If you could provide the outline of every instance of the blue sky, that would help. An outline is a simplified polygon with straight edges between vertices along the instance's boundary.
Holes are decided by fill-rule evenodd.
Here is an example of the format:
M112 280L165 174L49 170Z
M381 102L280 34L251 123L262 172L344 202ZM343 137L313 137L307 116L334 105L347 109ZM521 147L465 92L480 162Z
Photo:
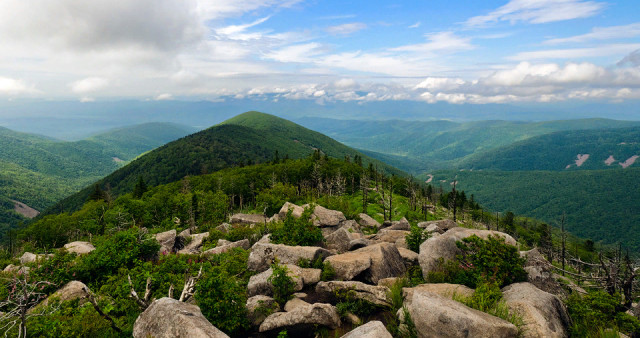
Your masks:
M328 102L408 100L462 104L583 101L623 102L640 98L640 9L636 1L532 0L488 1L400 1L208 0L30 0L2 0L0 7L0 99L32 98L89 101L122 98L146 100L222 100L232 98L283 100L311 99L321 104Z

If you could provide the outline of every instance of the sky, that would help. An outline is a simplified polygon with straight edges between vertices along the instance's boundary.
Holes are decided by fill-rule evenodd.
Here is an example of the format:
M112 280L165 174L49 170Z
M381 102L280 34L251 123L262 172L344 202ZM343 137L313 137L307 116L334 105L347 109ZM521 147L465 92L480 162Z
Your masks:
M640 99L640 7L635 0L600 1L570 0L368 1L268 0L1 0L0 9L0 100L28 99L94 101L115 99L158 100L205 100L218 101L227 99L312 100L320 104L331 102L365 102L410 100L431 103L444 102L454 104L589 102L593 100L617 103Z

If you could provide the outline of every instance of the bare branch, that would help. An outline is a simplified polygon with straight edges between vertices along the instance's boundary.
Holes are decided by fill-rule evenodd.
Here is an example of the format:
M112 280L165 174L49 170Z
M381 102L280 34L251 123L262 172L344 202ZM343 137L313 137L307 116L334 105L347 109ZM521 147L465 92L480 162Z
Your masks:
M83 286L83 290L87 296L87 298L97 312L110 323L110 326L117 332L122 334L122 330L117 326L112 318L108 315L103 312L99 306L95 298L95 297L88 288L84 287Z
M139 297L134 288L130 275L128 275L128 280L130 287L130 294L132 298L136 301L139 306L143 311L149 306L147 297L148 297L147 293L150 293L149 287L150 285L150 277L147 281L147 289L145 293L145 298L144 300Z
M179 301L184 302L186 302L192 296L193 296L195 290L195 286L198 280L201 278L202 274L202 264L201 266L198 275L195 277L189 277L185 283L183 290L180 297Z

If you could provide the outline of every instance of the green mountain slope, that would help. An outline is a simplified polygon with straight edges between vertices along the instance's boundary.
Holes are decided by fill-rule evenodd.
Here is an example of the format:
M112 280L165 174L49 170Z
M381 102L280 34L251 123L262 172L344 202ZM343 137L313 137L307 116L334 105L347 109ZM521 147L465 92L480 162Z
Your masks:
M191 133L195 130L190 127L166 123L150 123L115 130L103 133L84 140L73 142L64 142L37 135L17 132L0 127L0 203L0 228L14 227L23 218L13 211L13 200L20 201L37 210L43 210L62 198L79 190L88 184L97 180L122 166L124 162L131 160L142 153L159 146L169 141Z
M233 166L271 161L277 151L280 157L299 158L308 156L318 149L329 156L339 158L361 156L365 165L371 162L376 164L380 169L393 174L403 174L398 170L371 158L326 136L283 119L267 114L256 112L247 112L215 126L167 144L144 155L96 183L103 188L109 187L114 195L131 191L140 176L151 186L177 181L188 175L198 175ZM47 213L74 210L83 204L94 189L92 185L63 200L50 209Z
M588 130L558 132L536 137L481 154L475 154L460 164L460 168L477 169L516 170L549 170L621 168L620 163L625 164L626 160L634 156L640 156L640 126L631 128ZM575 161L579 155L589 155L578 167ZM629 160L626 164L637 166L640 162L633 164ZM608 164L604 162L612 156Z
M322 132L335 139L355 148L376 152L382 155L393 155L391 164L397 167L417 174L425 170L444 169L457 166L469 156L501 147L536 136L558 131L631 127L640 125L638 121L620 121L604 119L589 119L558 121L532 122L497 121L484 121L461 123L446 121L405 121L399 120L377 121L340 120L317 118L304 118L296 121L307 127Z
M453 178L457 176L458 188L469 194L474 194L475 199L491 210L503 212L510 211L542 220L558 226L563 213L565 213L567 230L576 235L607 243L615 243L619 241L626 247L636 252L640 251L640 236L634 235L640 232L640 213L638 209L640 198L640 168L608 170L543 171L445 171L435 173L433 181L441 185L446 189Z

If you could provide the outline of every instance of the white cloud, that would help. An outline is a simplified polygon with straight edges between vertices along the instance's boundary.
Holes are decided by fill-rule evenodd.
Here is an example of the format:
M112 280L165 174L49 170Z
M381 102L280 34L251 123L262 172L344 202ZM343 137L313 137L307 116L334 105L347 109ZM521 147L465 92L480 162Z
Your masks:
M316 42L311 43L301 44L288 46L284 48L277 50L271 52L265 55L265 59L266 58L281 62L311 62L313 61L312 57L317 55L321 53L320 50L322 46Z
M554 44L577 43L586 42L596 40L606 40L619 39L632 38L640 35L640 23L633 23L633 24L617 26L603 27L594 27L591 32L585 34L562 38L549 39L544 42L546 44Z
M158 101L162 101L173 100L174 98L172 94L168 93L162 93L164 94L160 94L155 97L154 100Z
M464 80L460 78L443 78L429 77L414 87L417 89L426 89L430 91L447 90L455 89L465 84Z
M11 95L30 93L36 92L32 86L26 84L24 81L16 79L5 77L0 77L0 94Z
M329 34L336 35L349 35L367 28L366 24L358 22L350 23L327 27L326 30Z
M543 50L527 52L521 52L506 58L510 60L521 61L526 61L546 59L579 59L600 57L607 56L612 56L629 53L632 51L640 48L640 44L636 43L631 43L629 44L616 44L604 45L596 47L567 49L561 49Z
M631 53L627 55L621 60L616 64L619 66L625 66L629 65L631 66L640 67L640 49L636 50Z
M86 103L95 102L95 98L89 97L85 97L87 96L80 98L79 101L83 103Z
M511 23L522 22L537 24L576 19L590 17L598 13L604 8L605 4L600 2L579 0L511 0L506 4L491 12L485 15L477 16L471 18L466 21L466 25L471 26L481 26L497 22L506 21Z
M196 0L197 6L197 12L202 16L208 19L219 19L257 10L262 8L273 7L279 7L284 8L291 7L303 1L301 0Z
M421 26L421 22L419 21L407 27L412 29L416 28L419 28Z
M393 51L410 52L426 53L468 50L475 48L470 42L470 38L457 37L453 32L447 31L425 35L430 42L419 44L415 44L402 46L390 49Z
M241 40L245 41L259 39L264 35L261 33L245 33L248 29L254 27L263 23L267 21L271 17L266 17L262 18L248 24L240 25L232 25L224 27L216 28L215 31L218 35L222 35L231 39L236 40Z
M107 79L99 77L90 77L80 80L76 81L70 84L71 90L75 93L85 93L94 92L105 88L110 83Z

